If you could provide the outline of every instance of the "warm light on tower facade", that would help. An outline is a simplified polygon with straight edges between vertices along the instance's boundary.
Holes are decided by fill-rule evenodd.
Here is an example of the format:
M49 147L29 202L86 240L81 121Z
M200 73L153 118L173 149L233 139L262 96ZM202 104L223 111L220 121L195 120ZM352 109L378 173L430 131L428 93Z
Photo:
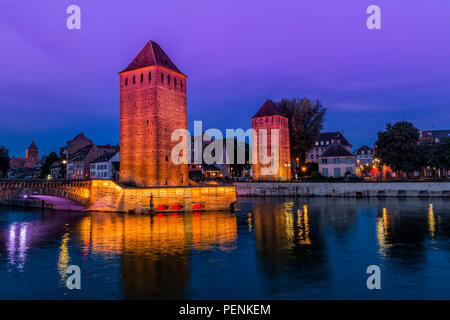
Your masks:
M285 181L290 180L291 176L290 146L289 139L289 126L288 119L280 114L276 106L273 101L267 100L252 119L252 128L254 131L254 135L252 139L252 152L258 152L256 162L253 163L253 180L264 180ZM260 144L260 130L267 130L267 157L276 152L271 143L270 132L274 129L279 130L279 138L278 145L279 157L278 170L275 174L269 175L262 175L261 171L262 168L271 166L269 164L264 164L260 163Z
M188 184L188 164L177 165L172 162L171 154L172 148L179 142L171 142L171 133L177 129L187 129L186 100L186 75L182 74L171 60L155 42L149 41L146 45L126 69L119 73L120 77L120 182L140 186L179 186Z

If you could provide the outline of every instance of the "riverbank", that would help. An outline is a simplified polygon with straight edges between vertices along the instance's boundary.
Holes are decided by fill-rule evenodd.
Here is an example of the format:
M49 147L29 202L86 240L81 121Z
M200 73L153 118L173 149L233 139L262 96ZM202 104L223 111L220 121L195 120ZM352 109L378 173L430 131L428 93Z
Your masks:
M325 182L235 182L237 196L250 197L265 197L298 196L303 197L316 196L341 197L450 197L450 182L337 182L335 183Z

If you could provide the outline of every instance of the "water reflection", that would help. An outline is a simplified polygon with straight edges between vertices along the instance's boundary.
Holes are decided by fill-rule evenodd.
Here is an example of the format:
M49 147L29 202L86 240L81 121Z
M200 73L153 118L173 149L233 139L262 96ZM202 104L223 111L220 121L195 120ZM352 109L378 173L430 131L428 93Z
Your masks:
M68 265L80 264L83 275L83 289L78 295L85 298L166 299L207 298L374 298L364 285L366 278L365 270L369 264L380 264L387 281L386 289L377 298L402 298L414 293L414 297L450 297L450 216L448 199L401 199L267 198L263 199L239 199L236 213L220 212L198 212L183 214L140 215L105 213L72 214L68 213L27 213L0 209L0 297L10 296L11 284L19 280L8 274L19 271L30 286L29 290L37 292L44 286L53 290L46 281L56 276L60 284L51 297L67 294L64 284ZM34 267L42 261L47 261L52 267ZM37 275L28 270L39 270Z
M195 212L191 214L174 214L140 215L92 213L85 217L79 224L79 233L82 246L83 255L89 254L102 256L104 260L114 260L116 256L120 254L122 284L124 297L131 299L139 298L174 299L185 299L185 292L189 279L189 250L209 250L217 248L219 250L233 250L236 244L237 232L236 216L230 213L222 212L203 213Z
M326 282L329 275L329 263L327 259L324 243L320 231L319 223L320 217L320 210L312 211L309 204L302 200L278 202L274 202L267 199L256 202L253 207L256 244L258 259L260 260L264 278L267 282L265 288L269 296L275 296L284 292L294 292L315 283L321 285Z
M15 268L20 271L22 271L26 260L27 242L27 223L12 223L9 228L9 234L7 246L8 264L10 268Z

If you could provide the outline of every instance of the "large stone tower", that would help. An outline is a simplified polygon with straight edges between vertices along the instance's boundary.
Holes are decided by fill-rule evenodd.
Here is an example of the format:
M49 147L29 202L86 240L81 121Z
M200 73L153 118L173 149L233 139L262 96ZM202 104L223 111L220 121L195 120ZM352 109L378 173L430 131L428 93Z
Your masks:
M285 181L290 180L291 175L289 133L289 128L288 119L280 114L276 105L271 100L267 100L252 119L252 128L254 131L252 139L252 151L253 153L257 152L257 157L252 165L253 171L253 180L262 180ZM270 166L270 164L262 164L260 161L260 138L260 133L263 129L267 130L267 147L266 145L267 156L270 157L275 152L276 146L273 146L271 142L271 129L279 129L279 139L278 143L279 149L279 155L278 168L277 172L271 175L263 175L261 169Z
M171 133L177 129L187 129L186 98L186 82L187 76L180 71L157 43L150 40L125 70L119 73L120 79L120 182L127 184L141 186L175 186L188 184L188 168L187 164L178 165L172 162L171 154L172 148L179 142L171 142Z

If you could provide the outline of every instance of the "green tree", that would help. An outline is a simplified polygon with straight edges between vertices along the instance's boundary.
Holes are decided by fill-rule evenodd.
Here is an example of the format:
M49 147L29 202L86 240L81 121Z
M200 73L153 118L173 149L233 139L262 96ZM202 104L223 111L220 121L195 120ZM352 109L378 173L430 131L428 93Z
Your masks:
M315 141L323 127L323 123L326 110L320 101L318 100L313 101L306 98L300 99L283 99L277 104L281 114L289 119L289 133L290 137L291 159L295 159L299 158L302 164L306 162L306 154L313 146Z
M435 144L434 149L432 153L430 162L430 166L437 168L442 169L445 171L446 169L450 168L450 138L443 138L439 142Z
M386 131L382 131L378 132L378 139L376 143L376 157L380 159L381 163L390 166L395 171L403 171L404 173L408 173L420 167L419 149L418 144L419 134L419 130L414 127L412 123L403 121L394 124L388 123L386 126Z
M50 170L51 166L55 161L59 161L59 157L58 156L55 152L51 152L47 158L41 170L40 176L38 176L42 179L46 179L49 174L50 174Z
M8 173L10 163L9 152L4 146L0 146L0 178L3 178L7 177L7 171Z

